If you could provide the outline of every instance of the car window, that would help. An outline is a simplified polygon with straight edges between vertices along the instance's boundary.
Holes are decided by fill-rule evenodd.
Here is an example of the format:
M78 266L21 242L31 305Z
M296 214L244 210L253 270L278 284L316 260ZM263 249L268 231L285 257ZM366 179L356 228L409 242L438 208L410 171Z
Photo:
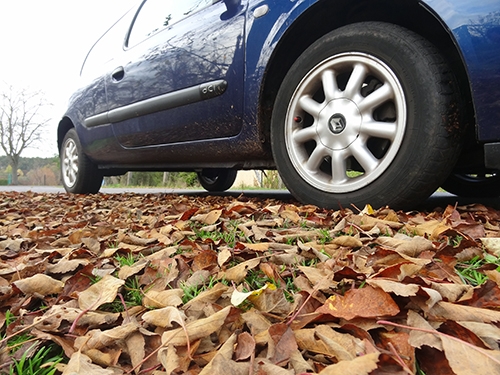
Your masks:
M221 0L145 0L141 6L136 16L127 42L127 46L131 47L135 45L166 27L167 27L192 14L204 8L220 1Z

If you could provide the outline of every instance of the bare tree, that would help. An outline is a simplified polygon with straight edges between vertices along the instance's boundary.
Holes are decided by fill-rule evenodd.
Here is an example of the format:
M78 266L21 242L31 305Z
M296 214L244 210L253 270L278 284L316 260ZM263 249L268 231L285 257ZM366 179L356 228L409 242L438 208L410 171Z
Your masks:
M40 109L47 105L41 92L30 92L25 89L16 90L13 86L9 86L5 91L0 93L0 145L5 153L12 168L12 184L18 184L17 172L19 163L19 159L22 152L40 140L43 128L49 121L41 119Z

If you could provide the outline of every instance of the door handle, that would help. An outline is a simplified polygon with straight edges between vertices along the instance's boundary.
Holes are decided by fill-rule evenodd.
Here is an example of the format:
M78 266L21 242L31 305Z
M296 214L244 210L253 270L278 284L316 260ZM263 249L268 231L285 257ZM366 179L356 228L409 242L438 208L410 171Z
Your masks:
M111 75L113 80L113 81L117 82L122 80L124 77L124 68L121 66L120 66L113 71Z

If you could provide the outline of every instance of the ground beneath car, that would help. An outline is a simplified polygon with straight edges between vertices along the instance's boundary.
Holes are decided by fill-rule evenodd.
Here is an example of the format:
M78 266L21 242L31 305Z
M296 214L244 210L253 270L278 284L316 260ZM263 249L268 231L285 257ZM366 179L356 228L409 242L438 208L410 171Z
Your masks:
M192 196L169 194L101 194L89 196L25 192L0 192L0 323L1 327L0 374L19 358L34 355L44 346L60 346L66 360L56 366L64 374L223 374L433 374L438 368L441 374L500 374L500 288L500 211L478 204L442 207L433 211L396 212L387 207L376 211L368 207L325 210L288 201L241 196L237 197Z

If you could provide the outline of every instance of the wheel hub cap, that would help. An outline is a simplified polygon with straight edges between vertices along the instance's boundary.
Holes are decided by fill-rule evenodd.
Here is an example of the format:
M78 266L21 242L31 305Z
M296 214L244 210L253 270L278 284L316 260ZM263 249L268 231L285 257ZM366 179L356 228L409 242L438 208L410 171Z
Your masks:
M345 118L342 114L338 113L333 115L330 119L328 124L330 131L334 134L340 134L345 128L347 124Z
M362 122L362 117L355 103L348 99L342 98L331 100L323 109L319 115L316 131L319 137L320 142L327 148L331 150L339 150L344 149L354 142L359 135L360 129Z

